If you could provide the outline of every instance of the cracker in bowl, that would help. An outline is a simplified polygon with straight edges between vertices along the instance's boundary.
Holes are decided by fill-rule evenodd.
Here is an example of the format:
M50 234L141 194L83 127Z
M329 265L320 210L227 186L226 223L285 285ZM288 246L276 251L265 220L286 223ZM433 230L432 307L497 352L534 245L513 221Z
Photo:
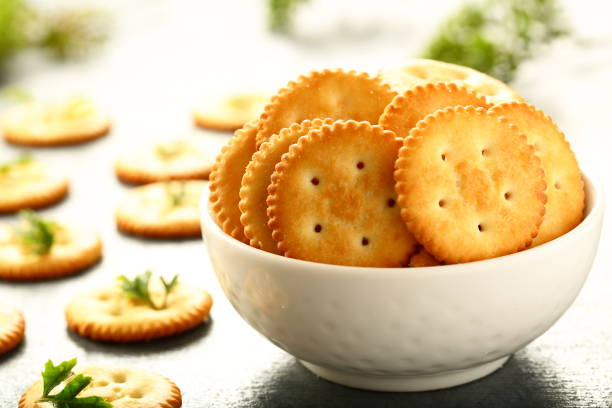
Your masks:
M99 110L90 100L80 97L75 97L66 101L55 103L45 103L35 102L17 106L5 113L0 120L0 126L3 131L4 138L9 142L16 144L34 146L53 146L77 144L101 137L109 132L111 125L110 118Z
M68 194L69 183L67 178L35 159L27 155L23 155L13 160L0 164L0 213L10 213L25 209L36 209L46 207L56 203L64 198Z
M177 282L176 278L169 282L164 281L162 286L158 280L151 280L151 273L147 272L131 280L123 276L117 285L106 286L74 297L66 307L65 313L68 327L79 335L100 341L119 342L132 342L145 341L179 334L200 325L208 318L213 299L205 290Z
M395 170L396 187L402 217L416 238L437 260L447 263L470 262L510 254L528 247L538 232L544 213L546 200L544 174L540 161L533 148L515 126L481 108L459 106L442 110L429 115L413 128L400 151Z
M102 257L102 243L98 234L88 229L44 219L31 212L23 212L21 221L17 226L7 225L0 225L0 279L19 281L27 281L56 278L77 273L95 264Z
M343 265L393 267L407 263L410 255L415 251L417 243L401 221L394 185L393 174L394 162L401 144L394 133L367 122L337 121L332 125L325 125L318 129L313 129L289 148L289 152L283 156L272 175L267 204L273 238L277 241L279 251L286 256L317 262Z

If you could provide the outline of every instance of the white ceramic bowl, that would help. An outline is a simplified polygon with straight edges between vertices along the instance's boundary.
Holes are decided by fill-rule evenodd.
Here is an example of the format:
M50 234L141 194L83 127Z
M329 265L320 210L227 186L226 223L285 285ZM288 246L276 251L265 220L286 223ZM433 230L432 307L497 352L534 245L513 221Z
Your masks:
M309 370L326 379L352 387L386 391L415 391L445 388L465 383L487 375L503 365L510 355L542 334L555 323L575 299L591 267L598 245L604 209L602 191L585 177L587 204L584 221L570 232L546 244L511 255L473 263L423 268L371 268L328 265L287 258L252 248L223 233L210 216L205 193L202 204L202 230L215 273L228 299L247 323L275 344L302 361Z

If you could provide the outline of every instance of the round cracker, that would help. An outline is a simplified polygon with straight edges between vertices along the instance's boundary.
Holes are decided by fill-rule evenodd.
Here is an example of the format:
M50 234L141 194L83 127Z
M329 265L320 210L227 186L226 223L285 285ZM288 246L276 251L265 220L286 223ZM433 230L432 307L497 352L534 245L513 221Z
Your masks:
M64 198L68 194L69 188L69 183L66 177L54 171L36 160L30 160L23 164L15 165L5 172L0 172L0 213L9 213L16 212L23 209L34 209L43 208L56 203Z
M16 309L1 305L0 303L0 355L6 353L19 345L23 341L25 330L25 321L22 313Z
M486 96L488 102L493 104L514 101L524 101L520 95L505 83L479 71L467 67L435 60L423 59L411 59L400 66L383 69L378 76L393 89L400 93L419 85L431 82L453 82L473 89L480 94Z
M216 160L210 175L210 194L209 199L211 206L211 211L217 223L224 232L236 239L246 243L250 242L244 234L244 229L240 219L239 203L240 199L239 193L244 172L255 151L255 140L258 126L256 122L249 122L241 129L236 131L234 135L222 149Z
M66 307L65 313L68 327L79 335L95 340L115 342L132 342L145 341L174 335L184 332L201 324L208 318L213 298L205 290L183 284L179 284L168 296L166 309L155 310L145 303L126 297L118 286L104 287L91 292L78 295L70 301Z
M196 180L174 181L152 183L131 189L124 197L117 207L115 213L115 218L118 229L125 233L142 237L163 239L168 238L187 238L200 236L200 227L199 200L202 192L206 185L206 181ZM181 203L173 203L173 194L177 197L183 195Z
M486 108L490 107L485 98L468 88L458 86L454 83L449 83L439 82L437 83L429 83L422 86L417 86L404 92L403 94L397 95L385 109L379 120L379 124L386 129L393 131L400 138L406 137L419 120L423 119L426 115L449 106L465 105L469 105Z
M560 236L571 230L582 221L585 202L585 196L583 178L574 154L563 134L549 116L531 105L513 102L495 106L490 110L494 115L503 116L516 126L527 138L528 143L534 146L536 152L541 160L547 186L546 193L547 197L546 212L538 234L533 242L534 246L542 244Z
M282 155L288 151L290 145L296 142L302 136L308 133L311 129L320 127L325 124L329 125L333 124L333 119L316 119L312 121L306 120L298 124L293 124L288 128L282 129L279 134L273 135L268 141L263 143L253 156L246 169L241 183L239 208L241 212L240 220L244 227L244 234L249 240L251 246L273 253L278 253L277 243L272 236L272 231L268 225L267 206L266 202L268 194L267 189L270 183L270 179L276 165L280 160Z
M162 408L179 408L182 404L181 391L174 382L164 376L148 370L122 367L104 366L88 366L76 369L74 374L58 385L56 389L60 390L79 373L92 378L92 382L78 394L79 398L91 396L97 396L112 404L113 408L157 407ZM19 402L18 408L52 408L52 403L36 401L41 398L43 390L43 380L38 380L23 393Z
M292 81L275 95L265 109L260 119L257 137L257 146L293 123L298 123L306 119L327 118L346 120L367 121L375 125L385 108L396 94L387 85L382 83L379 79L370 77L367 73L358 73L354 71L344 71L339 69L312 72L306 76L300 76L296 81Z
M481 108L459 106L442 110L429 115L413 128L400 151L394 176L403 219L418 241L437 259L446 263L458 263L480 260L509 254L526 248L537 234L544 212L544 205L546 201L544 175L540 162L534 150L515 126Z
M17 106L5 113L0 121L4 136L7 141L16 144L32 146L55 146L77 144L101 137L109 132L111 125L109 117L93 106L90 101L80 98L74 98L66 102L60 103L45 103L35 102Z
M282 158L271 177L268 204L269 225L278 244L279 251L286 256L323 263L358 266L396 267L406 263L417 244L413 237L402 223L394 189L393 166L401 143L392 132L366 122L346 121L336 121L333 126L325 125L319 129L314 129L297 141Z
M27 281L49 279L75 274L95 264L102 257L102 243L99 234L76 226L62 225L56 233L55 240L48 253L41 255L30 253L20 244L16 229L3 224L0 228L0 279L16 281Z
M438 266L442 264L436 260L434 256L429 253L425 248L421 247L418 252L417 252L410 257L409 266L412 267L419 267Z
M115 163L115 173L120 180L129 184L143 184L161 181L174 180L207 179L214 163L214 155L201 143L194 141L180 139L177 140L159 143L150 146L145 149L140 149L128 152L120 156Z
M270 95L261 93L246 93L233 95L215 104L198 108L193 112L193 116L195 124L200 127L214 130L227 131L233 131L239 129L249 122L256 119L260 116L270 99Z

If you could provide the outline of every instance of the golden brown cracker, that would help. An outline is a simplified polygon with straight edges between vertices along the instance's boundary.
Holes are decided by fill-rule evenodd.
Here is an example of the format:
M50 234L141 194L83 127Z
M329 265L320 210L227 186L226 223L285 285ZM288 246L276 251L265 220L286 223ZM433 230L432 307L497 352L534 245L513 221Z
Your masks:
M233 95L222 100L213 105L205 106L196 109L193 114L195 124L200 127L214 130L227 131L234 131L241 128L250 121L255 120L260 116L270 99L270 95L262 93L245 93Z
M487 97L487 101L492 104L513 101L523 101L522 97L508 85L488 75L468 67L434 60L422 59L411 59L400 66L387 68L380 71L379 76L384 82L389 84L393 89L400 93L419 85L431 82L453 82L470 88Z
M23 209L36 209L46 207L56 203L61 200L68 194L69 188L69 183L67 178L43 164L35 160L29 160L21 164L17 164L8 166L3 170L0 169L0 213L9 213L16 212Z
M216 160L211 173L209 186L210 190L209 200L211 205L210 210L216 222L222 229L226 233L238 240L247 243L249 242L244 233L244 229L240 219L241 214L239 208L241 182L247 165L255 151L255 140L258 127L257 122L250 122L241 129L236 131L234 135L222 149Z
M293 124L288 128L283 129L261 145L259 149L253 156L246 169L241 183L239 208L241 212L240 220L244 227L245 236L249 239L250 245L268 252L278 253L277 243L272 237L272 231L268 225L267 206L266 202L268 194L267 189L270 183L270 179L276 165L280 160L282 155L288 151L290 145L296 142L298 138L308 133L311 129L320 127L326 124L333 124L333 119L315 119Z
M171 141L162 142L140 149L127 152L119 157L115 163L115 173L120 180L129 184L143 184L161 181L176 180L207 179L211 171L214 160L214 153L202 143L193 140L180 139Z
M46 254L39 255L30 251L21 244L16 229L11 226L3 225L0 229L0 279L15 281L27 281L49 279L75 274L95 264L102 257L102 243L98 234L88 230L74 226L66 225L61 225L55 234L54 243Z
M257 137L257 146L284 128L307 119L324 118L364 121L376 124L384 109L396 94L388 86L364 73L358 73L354 71L332 70L324 70L310 73L291 82L277 93L266 107L260 119Z
M312 130L291 146L288 153L283 156L271 177L268 204L269 225L278 244L279 251L286 256L317 262L344 265L391 267L404 265L417 244L413 237L402 223L394 189L393 166L401 143L392 132L366 122L338 121L331 125Z
M116 223L119 230L128 234L144 237L161 239L172 238L187 238L200 236L200 222L199 203L200 197L206 185L206 181L196 180L189 180L185 181L173 181L153 183L133 188L126 194L115 210Z
M166 308L158 310L154 309L145 303L126 297L120 288L113 286L104 287L91 292L78 295L70 301L65 310L66 318L68 327L79 335L95 340L115 342L129 342L146 341L158 338L170 336L184 332L201 324L207 319L212 305L212 298L205 290L184 284L180 284L168 295Z
M528 143L534 146L536 152L541 160L547 186L546 193L547 197L546 212L538 234L533 242L534 246L540 245L568 232L582 221L585 202L585 194L581 172L575 157L564 135L554 123L551 118L533 106L523 103L512 102L495 106L490 110L493 114L504 117L516 126L527 138Z
M436 260L434 256L429 253L426 249L421 247L418 252L414 253L410 258L409 265L411 267L419 267L438 266L442 264Z
M113 408L136 408L141 407L154 408L179 408L182 404L182 398L181 391L174 382L164 376L148 370L124 367L106 366L88 366L81 368L76 368L75 373L60 384L56 389L60 390L79 373L92 378L92 382L78 394L79 398L91 396L97 396L112 404ZM36 402L41 398L43 390L42 380L38 380L23 393L19 402L18 408L53 408L50 402Z
M17 106L4 114L0 120L0 126L7 141L16 144L32 146L55 146L76 144L88 141L103 136L109 132L111 126L111 122L108 116L97 109L89 100L82 98L74 98L60 103L43 103L35 102Z
M6 353L19 345L23 341L25 330L25 321L22 313L16 309L0 304L0 355Z
M403 219L416 238L436 259L448 263L468 262L505 255L521 250L530 245L542 221L546 201L544 175L540 162L533 148L515 126L481 108L459 106L435 112L419 122L404 141L396 165L395 180Z
M385 109L379 120L379 124L386 129L391 130L399 137L406 137L419 120L423 119L426 115L449 106L464 105L469 105L488 108L491 105L486 102L485 98L468 88L458 86L454 83L437 82L417 86L406 91L400 95L397 95Z

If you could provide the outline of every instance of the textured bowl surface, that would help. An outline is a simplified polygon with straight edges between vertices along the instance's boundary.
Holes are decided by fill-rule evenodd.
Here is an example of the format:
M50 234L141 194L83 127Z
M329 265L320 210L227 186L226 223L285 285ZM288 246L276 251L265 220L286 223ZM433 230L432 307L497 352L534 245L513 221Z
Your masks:
M503 257L478 262L425 268L370 268L327 265L287 258L255 249L232 238L221 231L209 214L206 193L202 201L202 230L215 273L227 297L243 319L272 342L304 362L307 368L326 379L357 388L391 391L416 391L449 387L477 379L499 368L510 355L543 333L554 324L575 299L591 267L599 241L604 207L601 190L585 177L587 204L584 221L570 232L541 246Z

